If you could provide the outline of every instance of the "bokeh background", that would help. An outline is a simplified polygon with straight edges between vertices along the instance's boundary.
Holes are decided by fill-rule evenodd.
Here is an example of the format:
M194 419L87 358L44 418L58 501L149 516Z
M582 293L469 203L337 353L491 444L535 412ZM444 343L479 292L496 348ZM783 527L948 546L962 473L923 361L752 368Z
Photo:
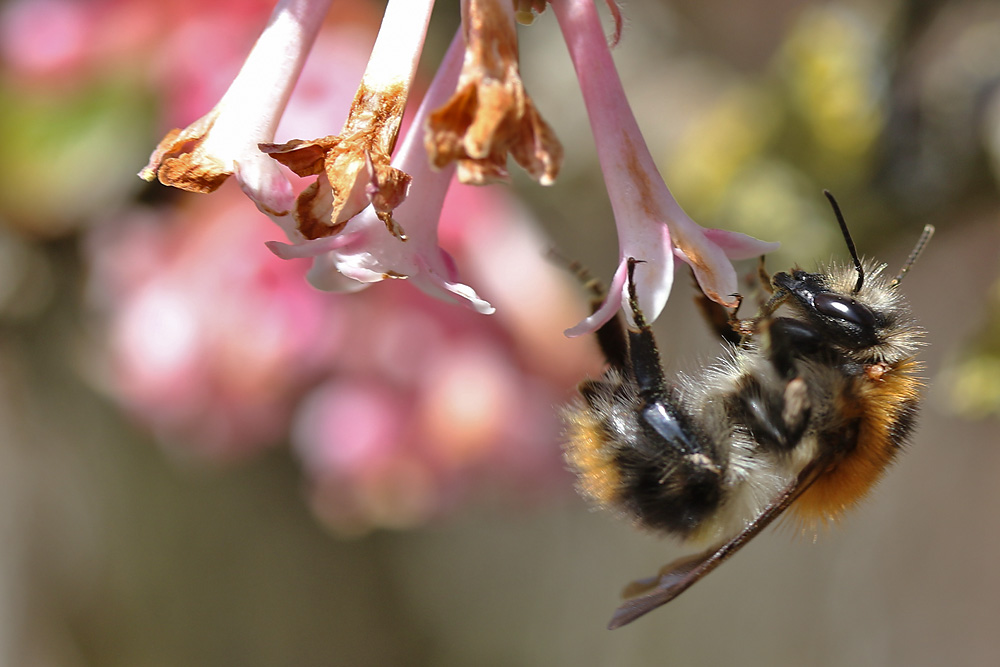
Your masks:
M939 231L903 286L928 333L925 407L911 448L869 500L843 523L812 540L773 528L671 605L615 633L604 630L621 586L682 554L682 548L585 508L560 462L557 407L600 362L592 342L561 337L586 309L577 286L543 257L550 246L609 277L617 260L613 222L573 72L551 12L520 31L525 84L565 145L566 162L557 184L543 189L516 174L512 187L454 188L442 219L442 238L471 284L500 309L490 319L428 299L404 283L383 283L355 295L325 295L305 286L303 266L272 257L262 243L281 236L229 183L211 197L174 192L134 177L163 132L206 113L229 83L271 11L269 0L7 0L0 8L0 664L16 666L343 665L987 665L1000 660L999 412L1000 408L1000 4L986 1L730 2L711 0L630 3L616 59L638 119L669 187L697 221L784 244L768 261L772 269L847 257L821 189L837 194L862 252L900 266L926 222ZM309 138L338 132L374 38L380 2L336 2L276 139ZM682 274L657 329L666 367L690 371L719 352L696 313ZM441 2L420 69L425 86L458 23L457 3Z

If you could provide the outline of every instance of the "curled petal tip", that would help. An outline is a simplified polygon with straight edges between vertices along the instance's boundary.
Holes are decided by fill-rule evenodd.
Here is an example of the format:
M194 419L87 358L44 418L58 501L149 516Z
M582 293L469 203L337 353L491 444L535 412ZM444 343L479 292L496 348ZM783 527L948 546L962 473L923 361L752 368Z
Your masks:
M472 288L464 284L458 283L448 283L445 288L454 295L462 298L462 303L479 313L485 315L489 315L494 314L496 309L487 301L479 297Z
M612 319L623 305L622 297L627 275L627 262L621 261L608 290L608 296L602 304L589 316L576 325L564 331L566 337L572 338L596 332L599 328Z
M742 233L712 228L703 230L705 237L721 248L729 259L737 260L747 259L774 252L780 247L780 243L762 241Z
M281 259L291 259L316 257L327 252L343 247L355 240L355 235L349 234L344 234L338 236L328 237L292 244L276 241L268 241L264 244L269 250Z
M276 256L282 259L287 259L300 258L306 256L298 252L298 246L277 241L266 241L265 246Z
M461 303L470 308L483 315L490 315L494 314L496 309L488 302L480 298L471 287L458 283L448 284L445 289L461 299Z

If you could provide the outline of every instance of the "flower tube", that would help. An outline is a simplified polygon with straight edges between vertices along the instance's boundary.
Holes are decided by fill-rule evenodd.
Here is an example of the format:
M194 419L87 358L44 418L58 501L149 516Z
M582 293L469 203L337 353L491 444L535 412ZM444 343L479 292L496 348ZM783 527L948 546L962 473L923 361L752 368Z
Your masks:
M766 253L776 248L777 244L761 242L741 234L719 230L706 230L693 221L680 207L661 178L627 101L592 0L552 0L552 6L567 44L583 94L618 231L620 261L610 286L608 299L589 317L566 332L574 336L594 331L610 319L619 308L627 305L626 275L628 258L633 257L643 262L635 268L635 282L640 305L648 321L652 321L661 313L672 287L675 255L690 265L702 290L712 300L729 307L736 307L737 277L729 258L743 258ZM626 317L631 320L630 310L625 306Z

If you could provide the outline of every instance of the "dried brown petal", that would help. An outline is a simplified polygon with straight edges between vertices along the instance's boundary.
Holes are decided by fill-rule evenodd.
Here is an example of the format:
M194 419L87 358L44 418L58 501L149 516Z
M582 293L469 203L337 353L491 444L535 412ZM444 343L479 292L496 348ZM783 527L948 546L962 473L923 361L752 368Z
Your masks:
M543 13L547 4L547 0L514 0L515 12L515 18L518 23L524 25L531 25L534 21L535 17Z
M371 202L389 231L400 238L404 237L402 230L392 219L391 211L405 199L410 181L410 176L390 166L390 155L398 130L407 92L404 86L389 86L380 90L374 90L361 83L342 133L311 141L295 140L282 144L263 144L260 149L301 176L319 175L318 181L301 193L296 205L296 219L299 231L309 240L332 235L340 231L347 221Z
M212 112L184 129L173 129L161 141L151 155L149 163L139 172L139 176L148 182L157 179L164 185L171 186L195 193L210 193L217 189L233 172L220 161L204 152L201 146L215 122L216 113Z
M366 187L366 192L378 217L386 226L389 232L400 239L405 240L406 236L401 227L392 217L393 210L401 204L407 196L412 179L410 175L403 171L384 163L376 165L369 154L366 165L371 178L369 183Z
M509 172L506 167L506 154L500 150L482 159L457 159L457 169L456 173L460 182L469 185L486 185L499 182L508 182L510 178Z
M561 166L562 148L552 129L540 116L524 89L518 70L516 34L511 7L506 0L469 0L465 18L467 54L456 92L448 103L431 114L427 124L426 147L434 165L439 168L457 160L459 178L464 183L480 184L509 180L506 164L508 154L534 178L544 184L553 182Z
M340 231L346 225L346 221L332 224L332 195L328 181L321 177L300 193L296 201L295 216L300 233L307 239L314 239L332 235Z
M266 143L259 144L260 150L288 168L294 173L302 177L317 175L324 171L324 159L328 150L335 144L339 137L329 136L315 141L293 140L282 144Z
M520 139L512 142L511 154L515 161L543 185L551 185L558 174L563 159L563 148L551 127L546 123L529 98L526 98L523 120L519 127L521 131Z

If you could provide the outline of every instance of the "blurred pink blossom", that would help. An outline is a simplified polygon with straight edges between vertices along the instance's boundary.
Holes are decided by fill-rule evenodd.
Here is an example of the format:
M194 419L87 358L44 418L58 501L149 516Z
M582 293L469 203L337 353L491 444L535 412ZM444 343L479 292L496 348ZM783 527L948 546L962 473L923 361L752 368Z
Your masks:
M90 244L94 273L91 291L109 317L110 386L128 410L166 439L198 456L219 459L239 457L282 441L297 395L320 374L325 361L337 347L345 324L333 299L303 286L304 266L276 261L263 245L274 230L229 189L221 197L195 201L165 216L134 214L95 231Z
M554 407L565 401L578 379L602 366L591 340L568 341L560 334L565 321L582 315L581 292L570 276L544 258L548 244L522 208L502 192L456 185L449 194L442 213L442 241L461 266L477 258L474 274L504 313L489 319L434 299L403 280L376 285L362 297L316 291L302 279L308 262L280 260L262 244L276 230L228 185L214 197L193 199L166 217L138 213L95 231L88 246L93 269L89 292L106 317L110 374L104 384L137 420L153 429L171 451L216 461L248 457L291 436L315 513L338 532L415 525L488 497L516 498L526 503L569 490L557 446L560 426ZM481 256L480 240L489 238L492 261ZM519 262L517 278L507 270L512 256ZM535 286L531 298L523 297L524 280Z
M556 446L560 429L553 407L562 403L579 377L599 370L601 363L591 341L567 341L561 334L562 322L582 311L577 285L559 268L544 260L546 242L515 202L495 191L457 186L450 192L442 213L443 240L461 265L477 254L484 236L491 240L496 261L477 264L476 277L501 309L493 318L481 318L471 310L453 308L400 281L377 286L351 304L358 309L352 320L378 323L373 327L350 327L330 377L303 401L293 429L294 446L307 469L312 505L324 521L341 530L363 530L374 525L403 526L419 523L491 492L528 501L565 488ZM519 272L538 289L534 298L523 299L522 281L510 279L509 258L519 257ZM469 218L468 211L485 211L486 215Z
M51 85L57 82L75 86L84 83L92 77L131 68L142 67L159 75L170 76L185 92L169 99L182 98L196 102L202 115L205 101L195 80L205 81L207 76L221 77L211 87L211 102L218 98L237 70L249 47L273 6L273 0L218 0L208 3L197 0L174 0L167 2L152 0L12 0L0 6L0 51L7 73L34 85ZM215 67L203 67L207 58ZM177 76L187 76L183 85Z

